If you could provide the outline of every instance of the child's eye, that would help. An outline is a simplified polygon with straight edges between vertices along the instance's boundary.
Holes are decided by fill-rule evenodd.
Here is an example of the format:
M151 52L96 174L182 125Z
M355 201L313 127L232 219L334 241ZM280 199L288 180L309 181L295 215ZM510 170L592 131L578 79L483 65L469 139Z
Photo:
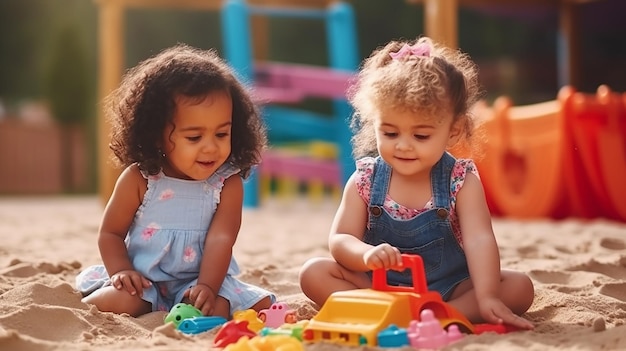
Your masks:
M185 138L191 142L196 142L200 140L201 138L201 136L190 136Z
M216 136L218 138L224 138L230 135L229 134L228 132L219 132L221 133L217 133Z
M383 132L383 135L390 138L396 137L399 134L395 132Z
M418 140L428 140L430 136L428 135L414 135L414 137Z

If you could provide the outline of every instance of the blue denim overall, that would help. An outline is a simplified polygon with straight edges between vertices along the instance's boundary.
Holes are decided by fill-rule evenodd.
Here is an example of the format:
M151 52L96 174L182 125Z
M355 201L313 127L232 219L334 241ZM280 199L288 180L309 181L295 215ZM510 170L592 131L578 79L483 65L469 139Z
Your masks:
M431 171L431 182L434 208L427 210L410 219L400 220L392 218L383 208L384 201L387 193L392 170L379 156L374 167L370 201L368 210L369 214L369 227L364 236L364 242L375 246L385 242L399 249L402 253L417 254L422 257L429 290L438 291L444 300L448 300L457 284L469 277L465 254L456 239L449 220L450 208L450 186L451 172L456 160L446 152ZM387 271L387 281L389 285L412 286L411 270L407 269L403 273L391 270Z

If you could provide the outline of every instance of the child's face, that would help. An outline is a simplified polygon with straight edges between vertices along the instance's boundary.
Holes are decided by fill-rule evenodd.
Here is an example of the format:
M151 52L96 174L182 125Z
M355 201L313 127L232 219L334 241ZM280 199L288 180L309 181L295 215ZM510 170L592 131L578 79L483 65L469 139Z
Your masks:
M376 133L377 147L380 156L392 167L394 174L410 177L429 177L431 169L440 159L448 146L458 139L458 128L452 126L453 118L451 114L433 116L419 112L414 112L404 109L382 110L376 118L374 124Z
M182 179L201 180L208 178L227 160L231 152L232 102L231 98L224 92L210 93L206 98L199 103L193 100L183 97L176 98L177 103L173 118L173 125L167 125L163 135L163 141L166 164L163 170L166 175Z

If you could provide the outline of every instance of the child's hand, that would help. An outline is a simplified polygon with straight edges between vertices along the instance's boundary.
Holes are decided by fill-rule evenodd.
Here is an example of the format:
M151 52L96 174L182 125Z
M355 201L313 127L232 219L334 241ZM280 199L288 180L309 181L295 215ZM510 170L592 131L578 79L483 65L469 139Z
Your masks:
M400 251L396 248L386 243L384 243L370 249L364 254L363 258L366 265L370 270L379 269L394 269L401 270L403 269L402 262L402 257Z
M141 298L143 295L143 290L151 286L152 285L151 281L150 281L138 272L134 270L123 270L114 274L110 277L113 286L118 290L124 289L131 295L137 295Z
M479 304L480 311L482 316L486 322L494 324L508 324L523 329L530 330L535 328L532 323L522 317L515 314L498 298L486 298L484 299L480 299Z
M200 310L204 316L211 316L214 311L215 301L217 297L216 293L207 285L200 283L186 290L183 297L188 299L194 307Z

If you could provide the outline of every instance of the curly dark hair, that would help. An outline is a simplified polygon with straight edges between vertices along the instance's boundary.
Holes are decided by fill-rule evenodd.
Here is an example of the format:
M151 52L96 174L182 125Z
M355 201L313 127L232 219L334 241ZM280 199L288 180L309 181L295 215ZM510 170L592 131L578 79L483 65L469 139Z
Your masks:
M455 121L463 120L465 142L471 146L469 142L475 131L474 118L470 108L480 99L482 92L479 85L477 67L467 54L451 49L433 41L426 36L413 41L394 40L375 50L363 63L355 84L351 86L348 98L355 110L351 123L355 133L352 140L355 157L370 156L377 155L373 118L377 115L382 107L406 109L415 112L421 111L436 114L445 110L452 113ZM428 48L429 54L425 57L408 56L393 60L389 53L399 52L403 45L416 44Z
M159 146L167 124L172 122L176 106L175 100L178 95L200 100L211 93L222 91L228 93L232 100L232 133L230 162L241 170L240 175L245 179L253 166L260 162L261 154L267 143L266 130L257 107L254 103L248 90L236 77L232 68L223 61L214 50L203 50L183 44L177 44L140 63L125 74L119 87L104 100L105 113L112 126L111 140L109 146L113 152L118 165L125 167L137 162L141 170L153 175L159 172L164 163Z

